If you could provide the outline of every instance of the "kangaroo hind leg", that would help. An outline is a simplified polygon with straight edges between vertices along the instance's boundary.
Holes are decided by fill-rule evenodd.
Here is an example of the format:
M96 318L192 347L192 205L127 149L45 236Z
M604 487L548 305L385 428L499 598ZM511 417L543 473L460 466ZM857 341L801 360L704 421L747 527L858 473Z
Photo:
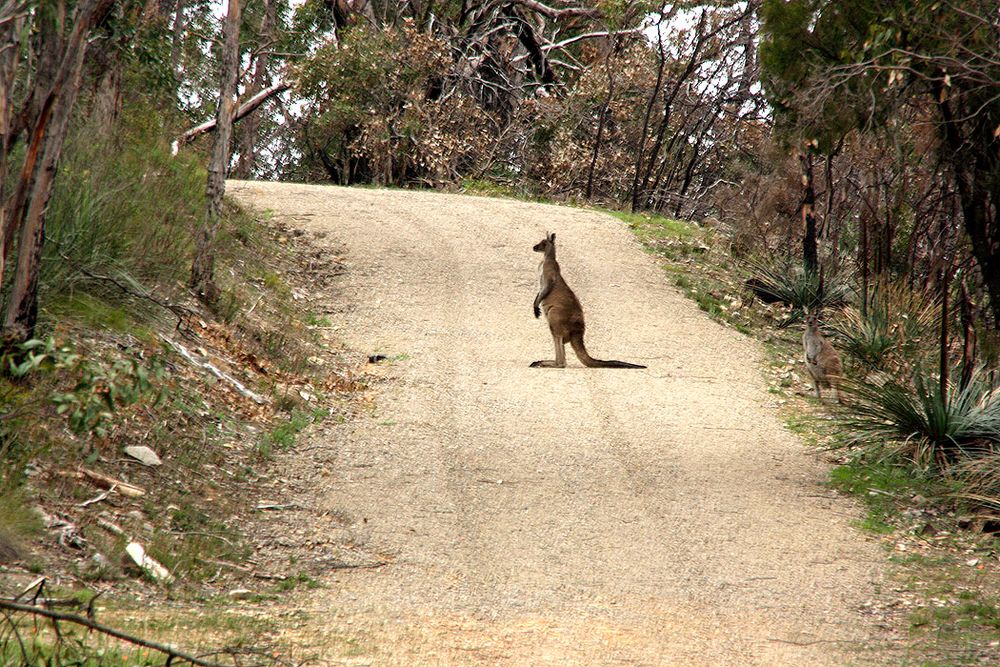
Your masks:
M565 368L566 363L565 352L565 341L560 337L553 334L553 338L555 349L555 360L541 360L530 363L530 367L555 368Z

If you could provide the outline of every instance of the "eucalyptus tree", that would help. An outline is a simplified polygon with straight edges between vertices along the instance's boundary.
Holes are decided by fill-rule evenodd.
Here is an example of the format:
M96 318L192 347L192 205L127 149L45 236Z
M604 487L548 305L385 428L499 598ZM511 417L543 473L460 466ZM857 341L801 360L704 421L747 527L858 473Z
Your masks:
M760 49L764 83L781 129L789 136L823 154L831 154L846 135L855 132L872 133L904 123L925 126L933 137L923 148L936 153L957 194L964 228L984 286L989 294L994 325L1000 327L1000 117L1000 17L992 0L909 0L903 1L847 0L831 3L809 0L764 0L762 10L765 38Z
M17 254L9 287L3 324L4 336L8 343L23 341L33 335L38 315L38 281L45 230L46 211L73 113L82 84L85 60L92 48L91 35L109 16L117 0L80 0L76 3L5 0L0 7L0 126L3 147L0 156L0 277L4 272L6 261L16 242ZM6 193L7 175L15 172L13 193Z

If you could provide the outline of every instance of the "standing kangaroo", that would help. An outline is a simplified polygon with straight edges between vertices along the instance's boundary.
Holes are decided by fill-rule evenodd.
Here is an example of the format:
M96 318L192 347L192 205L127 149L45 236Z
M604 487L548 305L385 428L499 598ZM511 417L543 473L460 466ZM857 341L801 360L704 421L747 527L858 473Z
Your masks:
M585 328L582 306L561 275L560 268L556 260L555 233L550 233L544 239L533 247L533 251L543 253L544 257L539 266L539 290L534 300L533 310L536 319L544 312L555 346L555 360L542 360L531 363L530 367L562 368L566 367L565 344L569 342L583 365L587 367L608 368L646 368L645 366L614 360L602 360L591 358L586 349L583 341Z
M838 403L842 402L838 388L839 382L842 375L842 365L838 353L820 332L817 314L809 313L806 317L806 326L803 336L803 344L807 369L812 377L817 397L821 399L820 386L831 388Z

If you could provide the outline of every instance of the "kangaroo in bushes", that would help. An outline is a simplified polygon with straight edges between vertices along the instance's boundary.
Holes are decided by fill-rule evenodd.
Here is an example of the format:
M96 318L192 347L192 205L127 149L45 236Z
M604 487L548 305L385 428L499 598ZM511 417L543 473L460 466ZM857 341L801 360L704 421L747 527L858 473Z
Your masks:
M536 319L544 312L555 345L555 360L542 360L531 363L530 367L562 368L566 367L565 344L570 343L581 363L586 367L607 368L646 368L645 366L614 360L602 360L591 358L586 349L583 341L585 328L582 306L561 275L559 264L556 260L555 234L551 233L533 247L533 251L543 253L544 257L539 266L539 290L534 300L533 311Z
M838 353L826 338L820 332L817 313L811 312L806 315L806 325L803 337L803 342L806 365L813 381L817 397L821 399L821 386L832 390L838 403L842 402L838 387L842 374L842 364Z

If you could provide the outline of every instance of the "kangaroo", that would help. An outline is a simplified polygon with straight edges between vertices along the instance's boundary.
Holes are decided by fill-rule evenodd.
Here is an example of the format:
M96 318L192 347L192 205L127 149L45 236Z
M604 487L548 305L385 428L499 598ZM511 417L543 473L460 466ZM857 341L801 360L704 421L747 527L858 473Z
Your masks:
M530 367L562 368L566 367L565 344L569 341L580 361L585 367L608 368L647 368L645 366L614 360L602 360L591 358L584 345L584 335L585 327L582 306L574 293L563 279L556 257L555 234L551 233L533 247L533 251L543 253L544 257L539 266L539 290L534 300L533 311L536 319L544 312L555 346L555 360L542 360L531 363Z
M817 398L822 399L820 387L831 388L838 403L842 403L838 387L842 374L842 364L838 353L820 332L817 314L809 313L806 318L806 326L803 336L803 343L807 368L813 380Z

